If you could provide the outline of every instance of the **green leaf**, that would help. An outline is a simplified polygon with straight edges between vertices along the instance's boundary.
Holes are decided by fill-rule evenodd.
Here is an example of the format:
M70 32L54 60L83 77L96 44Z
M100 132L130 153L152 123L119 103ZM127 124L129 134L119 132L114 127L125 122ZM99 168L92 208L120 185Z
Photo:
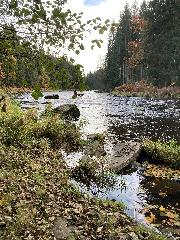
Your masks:
M101 45L99 41L97 39L96 43L99 48L101 48Z
M34 90L31 95L35 100L37 100L41 97L43 97L43 95L40 89L38 90L39 89L34 89Z
M81 44L80 47L81 50L84 50L85 48L83 44Z
M81 51L77 50L74 52L78 55L81 53L79 52Z
M99 31L99 34L103 34L104 33L104 29L102 27Z
M108 24L110 21L108 18L105 22L105 24Z

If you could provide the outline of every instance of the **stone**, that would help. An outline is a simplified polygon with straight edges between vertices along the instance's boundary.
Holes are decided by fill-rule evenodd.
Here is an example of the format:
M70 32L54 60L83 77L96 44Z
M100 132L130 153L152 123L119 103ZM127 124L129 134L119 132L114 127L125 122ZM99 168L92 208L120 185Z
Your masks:
M59 95L58 94L54 94L52 95L47 95L43 97L46 99L59 99Z
M53 231L55 239L57 240L66 239L74 239L73 237L75 229L76 228L72 226L68 226L68 222L65 218L59 217L58 217L55 222L54 225Z
M129 232L131 233L128 233L128 237L129 236L131 240L139 240L138 236L133 232Z
M61 105L53 109L53 112L59 114L67 120L73 120L77 121L78 120L80 116L80 112L78 108L75 104L63 104L65 105Z
M104 149L104 145L98 141L94 141L92 142L86 147L85 152L84 150L85 155L88 155L92 157L93 156L99 157L107 155L106 154L106 153Z
M142 149L141 143L137 142L126 142L124 143L117 143L114 147L112 151L112 153L108 160L108 168L115 171L119 171L123 169L123 168L127 166L131 163L135 161L136 161L139 156Z

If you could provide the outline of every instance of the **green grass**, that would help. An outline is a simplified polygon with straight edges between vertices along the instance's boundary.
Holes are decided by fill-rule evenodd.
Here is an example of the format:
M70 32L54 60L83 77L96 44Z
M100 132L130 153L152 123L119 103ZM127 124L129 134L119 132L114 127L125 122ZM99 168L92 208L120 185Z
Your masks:
M147 227L143 225L139 225L135 227L134 230L135 233L142 236L143 237L145 238L143 239L154 240L167 240L167 237L164 236L160 234L154 232L154 231ZM148 238L147 236L148 234ZM146 239L145 237L146 235Z
M67 151L73 151L78 149L81 145L80 132L76 125L71 123L65 122L57 116L46 116L39 118L37 117L37 113L35 109L31 109L24 112L19 107L16 103L9 102L8 112L0 112L0 139L1 143L7 146L26 147L31 145L35 146L44 143L42 142L47 142L51 147L56 148L63 148Z
M150 156L152 159L154 161L161 164L167 165L176 169L180 169L180 145L174 140L172 140L166 143L163 143L159 141L156 141L146 140L143 145L143 148L146 154Z

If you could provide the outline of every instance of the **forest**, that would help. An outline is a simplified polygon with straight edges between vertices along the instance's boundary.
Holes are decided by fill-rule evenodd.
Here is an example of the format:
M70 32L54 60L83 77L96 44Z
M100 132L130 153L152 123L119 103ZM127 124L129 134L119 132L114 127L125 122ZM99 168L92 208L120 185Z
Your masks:
M135 2L133 6L126 5L123 12L121 12L119 22L116 28L112 27L109 36L107 53L98 70L94 72L90 72L87 76L86 80L91 89L112 89L118 86L129 83L134 83L142 80L150 84L158 86L168 86L173 83L180 86L180 71L179 67L180 59L180 51L179 44L180 32L179 1L160 1L152 0L148 2L144 1L143 2L140 7Z

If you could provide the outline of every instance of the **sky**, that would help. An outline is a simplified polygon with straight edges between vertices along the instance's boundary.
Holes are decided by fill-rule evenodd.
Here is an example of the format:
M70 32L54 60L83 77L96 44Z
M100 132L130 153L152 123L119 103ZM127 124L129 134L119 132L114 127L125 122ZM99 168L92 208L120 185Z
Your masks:
M112 21L114 20L118 22L121 10L122 12L127 1L130 6L134 3L134 0L68 0L68 7L72 10L70 11L79 12L83 12L85 20L91 19L94 18L99 17L103 20L109 19ZM85 49L85 50L81 52L78 56L72 53L68 53L69 56L74 58L77 61L75 62L84 66L84 70L86 74L91 71L93 71L92 72L96 70L98 65L99 65L100 59L103 59L107 51L108 36L108 32L104 33L106 34L101 35L97 35L97 33L91 33L91 35L85 39L84 43ZM94 50L91 50L91 38L101 38L103 41L101 48L96 47ZM138 4L142 2L142 0L137 0Z

